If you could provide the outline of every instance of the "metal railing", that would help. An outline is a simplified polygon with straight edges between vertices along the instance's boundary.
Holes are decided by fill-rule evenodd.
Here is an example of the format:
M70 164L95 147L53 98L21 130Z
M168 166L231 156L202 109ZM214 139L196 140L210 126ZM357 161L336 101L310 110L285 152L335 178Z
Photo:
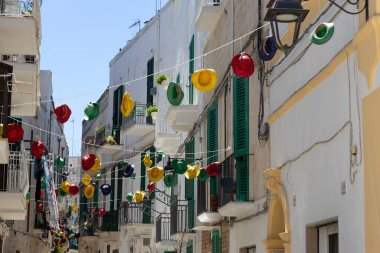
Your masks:
M0 166L0 191L15 192L21 192L26 194L28 190L29 177L28 172L28 162L26 159L24 151L10 151L8 164Z
M207 188L206 181L198 181L197 186L197 215L199 215L204 212L207 211L209 199L206 193L207 193Z
M153 224L153 216L150 216L150 219L148 223L144 218L144 213L146 217L147 214L148 216L148 207L145 206L141 203L129 203L121 209L121 224Z
M157 218L156 225L156 243L164 241L170 241L172 240L171 236L170 227L171 221L170 214L163 213Z
M204 0L204 5L207 6L218 6L222 5L223 1L224 0Z
M0 16L21 16L30 15L32 14L33 6L33 2L31 1L12 1L8 0L10 1L0 1Z
M234 197L234 188L236 188L236 173L234 157L235 156L231 155L225 159L219 166L218 187L218 206L220 207L230 202L235 200ZM226 187L225 184L228 180L232 180L233 184L232 183L232 187Z
M147 116L146 113L146 109L151 105L149 105L142 103L135 103L135 106L130 116L128 117L123 117L122 124L122 128L127 129L131 127L136 124L149 125L154 125L153 121L151 116Z
M95 145L99 145L102 146L106 144L106 137L110 136L114 136L113 137L115 141L117 143L112 145L121 145L120 138L120 127L112 127L108 125L105 125L103 126L95 132Z
M188 208L187 201L182 201L180 200L172 205L171 209L170 218L170 231L171 235L173 235L179 233L184 233L189 232L189 231L187 223L188 220L187 215L188 214L187 209Z

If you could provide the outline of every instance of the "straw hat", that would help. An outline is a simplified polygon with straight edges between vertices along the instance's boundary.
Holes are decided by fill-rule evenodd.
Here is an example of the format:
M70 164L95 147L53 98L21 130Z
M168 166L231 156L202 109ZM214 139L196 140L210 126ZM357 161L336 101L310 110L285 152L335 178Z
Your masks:
M38 159L41 159L42 156L46 147L45 146L42 142L38 141L39 142L33 142L31 147L31 151L33 156Z
M219 173L219 169L218 167L220 163L218 162L214 162L210 164L206 167L206 171L209 176L214 177L218 175Z
M104 196L106 196L110 194L112 190L111 186L108 184L104 184L100 186L100 190Z
M71 115L71 110L67 104L63 104L59 106L58 105L55 109L55 113L57 118L57 121L63 124L64 123L68 121Z
M13 143L18 142L23 138L24 132L23 128L20 125L12 123L11 124L7 124L7 135L8 141L9 143Z
M199 182L200 181L205 181L209 179L209 176L204 168L202 168L201 167L200 172L197 178Z
M141 203L143 200L145 196L145 191L136 191L133 195L133 201L137 203Z
M57 168L57 169L61 169L63 168L65 164L64 159L60 156L56 156L55 160L55 164Z
M61 187L64 192L67 193L69 192L70 184L68 181L64 181L63 183L62 181Z
M173 167L174 171L178 174L183 174L187 171L188 167L187 169L187 164L185 160L180 161L176 160L174 160L173 163Z
M264 61L270 61L275 55L277 51L277 47L274 36L269 36L265 38L259 50L259 57Z
M68 194L69 192L70 196L74 196L78 194L80 190L79 186L75 184L71 184L69 188Z
M81 182L82 180L82 184L86 186L90 184L92 180L92 177L89 175L85 173L86 174L83 174L82 178Z
M93 166L89 169L94 172L95 172L95 173L99 171L101 164L100 157L98 156L96 156Z
M147 187L148 191L151 192L154 190L155 186L155 182L150 182Z
M91 103L87 105L84 111L84 119L87 121L95 119L99 114L100 108L98 104L90 102Z
M164 169L161 167L156 166L147 170L147 174L150 181L155 182L159 182L164 176Z
M133 197L134 193L132 192L128 193L128 195L126 197L127 201L132 202L133 201Z
M332 37L334 33L334 23L321 23L316 27L310 35L310 39L313 44L320 45L324 44L329 41Z
M164 183L166 187L173 187L175 184L175 178L173 174L168 174L166 175L165 175L164 179Z
M150 154L146 154L143 160L145 168L146 167L151 167L153 163L151 159L150 158Z
M127 163L122 162L124 163L124 168L122 170L122 176L125 177L131 177L133 175L134 171L134 167L130 164L126 162Z
M231 64L233 71L236 75L242 78L246 78L250 76L254 73L254 69L255 69L253 60L249 54L245 52L243 52L233 57Z
M184 174L187 179L192 180L197 177L200 173L200 167L198 165L194 165L194 166L187 165L187 170Z
M94 194L95 190L95 189L93 185L89 185L85 187L84 194L87 199L92 198Z
M83 170L87 170L91 169L94 165L95 164L96 156L95 154L91 154L84 156L82 159L82 168Z
M212 69L203 69L193 73L192 78L192 82L196 88L200 91L205 92L207 92L213 89L217 83L217 78L216 71Z
M122 99L120 110L124 117L129 117L134 108L135 104L133 100L128 92L125 92Z
M176 106L180 105L184 97L184 93L179 84L177 83L171 82L168 87L167 92L167 96L168 100L171 105Z

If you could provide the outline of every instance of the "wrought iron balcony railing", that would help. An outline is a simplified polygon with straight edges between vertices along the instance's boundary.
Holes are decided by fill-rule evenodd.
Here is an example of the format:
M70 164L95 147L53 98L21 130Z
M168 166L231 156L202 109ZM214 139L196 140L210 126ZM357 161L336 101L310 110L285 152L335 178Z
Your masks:
M225 159L219 166L218 186L218 206L220 207L230 202L235 200L234 195L234 190L236 190L236 174L234 157L235 156L231 155Z
M95 145L98 145L102 146L106 144L115 145L121 145L120 132L120 126L118 126L110 127L109 125L105 125L96 130L95 135ZM112 136L114 143L110 143L113 141L111 139L107 139Z
M121 210L121 224L153 224L154 220L153 221L153 217L150 212L151 212L150 207L142 203L127 203ZM145 218L149 216L149 219Z
M171 241L172 239L170 229L171 219L169 214L163 213L165 214L161 214L157 219L156 224L156 243L166 241Z
M9 163L6 165L0 165L0 191L4 191L18 193L18 192L26 194L28 190L29 179L28 170L28 162L24 150L20 151L10 151L9 158Z
M170 231L171 235L173 235L179 233L186 233L191 231L188 227L188 216L187 218L188 212L188 206L187 201L179 200L179 201L174 203L171 208L170 219Z
M153 120L151 116L147 116L146 111L146 109L151 105L149 105L142 103L135 103L135 107L129 117L123 117L122 123L122 127L126 129L127 129L136 124L147 125L154 125Z

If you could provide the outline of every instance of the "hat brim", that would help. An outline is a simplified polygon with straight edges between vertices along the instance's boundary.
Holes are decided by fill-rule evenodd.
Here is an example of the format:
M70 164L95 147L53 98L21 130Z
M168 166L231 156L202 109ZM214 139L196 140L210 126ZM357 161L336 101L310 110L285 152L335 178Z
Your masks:
M156 167L155 167L148 169L147 172L148 177L150 181L154 182L158 182L161 181L164 176L164 170L162 168ZM159 172L157 176L153 176L152 174L153 170L154 170L157 169L159 170Z
M206 169L201 169L199 175L198 174L197 179L200 181L204 181L208 180L210 176L209 176L205 170Z
M172 82L171 82L167 90L167 96L168 100L171 105L176 106L180 105L184 97L184 93L179 84Z
M273 36L269 36L264 40L260 49L259 50L259 57L264 61L270 61L275 55L277 51L277 48L274 37Z
M85 112L84 119L87 121L95 119L99 114L99 105L97 103L93 103L91 104L92 106L91 110L93 110L93 115L86 111L90 109L91 108L87 107L85 108Z
M94 165L89 169L94 172L98 172L100 168L101 164L100 159L97 155L94 163Z
M135 104L128 92L125 92L123 96L122 101L120 108L120 110L124 117L129 117L133 110L135 106Z
M322 23L316 27L313 31L310 36L310 39L313 44L320 45L327 43L332 37L334 33L335 28L334 27L334 23Z
M187 170L184 174L184 175L188 180L192 180L196 178L200 174L200 170L199 167L198 167L187 165Z
M215 86L217 82L217 78L216 71L212 69L203 69L193 73L192 78L192 83L194 84L195 88L202 92L207 92L212 90ZM205 71L207 71L211 75L210 82L204 84L199 82L201 81L199 79L200 75Z

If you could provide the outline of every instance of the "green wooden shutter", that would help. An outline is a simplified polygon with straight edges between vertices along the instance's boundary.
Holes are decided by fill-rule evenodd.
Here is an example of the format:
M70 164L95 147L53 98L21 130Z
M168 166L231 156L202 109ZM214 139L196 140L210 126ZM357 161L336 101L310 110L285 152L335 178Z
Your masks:
M194 214L195 212L194 197L194 180L189 180L185 177L185 199L188 200L188 229L192 229L194 226L195 222L195 218ZM193 137L190 141L185 143L185 154L186 162L187 164L191 164L195 162L195 158L194 154L195 148L194 138Z
M144 164L144 158L146 154L144 151L142 154L141 152L141 171L140 186L140 190L145 190L145 180L146 172L146 168Z
M115 167L113 167L111 173L111 188L112 190L115 189ZM111 193L110 210L113 211L114 211L114 205L115 197L115 193L113 190Z
M234 90L233 94L234 108L234 154L236 161L236 196L237 200L241 201L245 201L249 200L249 130L249 78L242 78L234 77Z
M186 253L193 253L193 241L189 241L186 247Z
M220 229L213 229L212 232L212 253L221 253L222 251L222 244L221 233Z
M194 72L194 63L195 51L194 36L193 34L189 47L189 104L193 104L194 96L194 88L191 77Z
M155 196L151 194L149 197L149 201L146 204L147 207L145 212L143 214L143 218L142 222L145 224L150 224L151 222L151 206L152 202L151 201ZM155 154L156 150L154 146L152 146L145 150L145 152L149 151L150 153L150 158L152 161L152 167L155 166ZM146 183L147 180L145 179L146 175L146 168L144 165L144 177L141 178L141 183L140 188L145 191L147 182ZM143 168L143 158L144 158L142 155L142 165L141 165ZM146 153L144 153L144 156L145 156Z
M207 163L209 164L218 160L218 153L216 152L212 152L218 150L218 105L216 101L212 106L208 108L207 115ZM218 182L217 177L211 177L210 180L210 193L212 196L216 196L218 191Z
M122 100L123 92L123 86L121 86L115 90L113 96L113 126L116 127L120 127L122 123L122 114L120 108Z
M235 77L234 80L233 96L234 112L234 154L236 158L236 156L247 155L249 152L249 78L239 78Z
M119 207L119 204L122 199L123 182L122 176L122 172L121 168L117 167L118 169L118 173L116 174L118 174L117 178L118 176L117 183L118 181L117 187L118 185L117 194L117 202Z
M99 194L99 191L97 190L95 190L94 195L93 202L94 200L93 206L97 208L98 206L99 196L98 198Z

